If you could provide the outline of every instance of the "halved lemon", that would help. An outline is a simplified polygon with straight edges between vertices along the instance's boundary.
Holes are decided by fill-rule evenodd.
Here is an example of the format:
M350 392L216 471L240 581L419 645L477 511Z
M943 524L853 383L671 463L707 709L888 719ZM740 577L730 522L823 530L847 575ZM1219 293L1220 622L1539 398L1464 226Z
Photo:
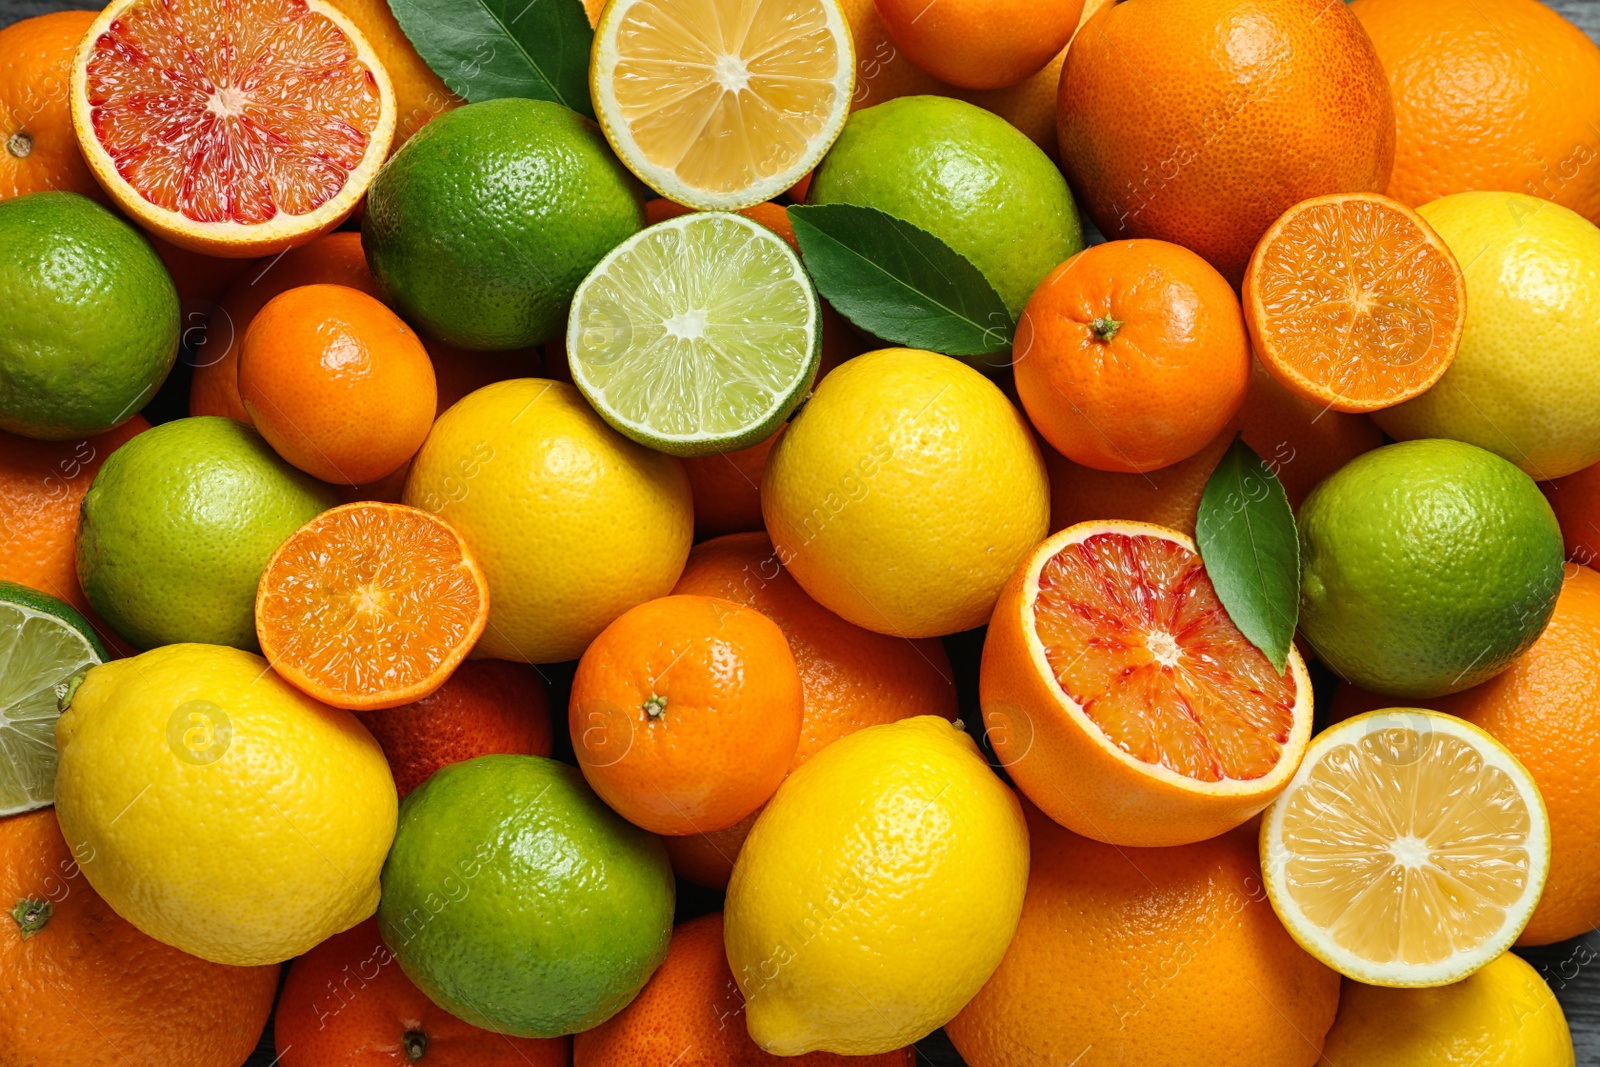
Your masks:
M1544 802L1531 776L1508 750L1485 731L1457 717L1427 709L1394 708L1366 713L1330 727L1314 739L1298 772L1264 817L1260 837L1263 872L1270 901L1289 932L1307 951L1347 977L1366 984L1395 987L1429 987L1459 982L1507 951L1525 927L1541 895L1550 862L1550 833Z
M836 139L848 115L854 84L854 54L851 33L837 0L611 0L595 28L590 88L600 125L619 157L638 177L664 197L701 209L737 210L776 197L811 170Z
M1139 522L1099 521L1072 526L1043 541L1012 578L999 598L987 632L980 675L980 694L988 739L1013 780L1053 820L1082 835L1123 846L1171 846L1209 839L1244 822L1265 808L1291 779L1311 738L1313 694L1302 658L1292 647L1282 676L1236 627L1223 608L1191 538L1167 528Z
M355 207L386 157L396 124L396 103L386 72L354 24L323 0L113 0L92 23L75 58L71 79L72 118L80 149L97 179L121 208L151 232L179 246L216 257L256 257L303 244L338 225Z

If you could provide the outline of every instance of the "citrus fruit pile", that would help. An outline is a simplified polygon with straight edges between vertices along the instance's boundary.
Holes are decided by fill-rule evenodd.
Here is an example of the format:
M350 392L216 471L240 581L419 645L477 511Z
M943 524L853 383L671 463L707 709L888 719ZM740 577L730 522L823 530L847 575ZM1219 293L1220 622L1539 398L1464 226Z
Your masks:
M542 0L119 0L0 26L0 1063L8 1067L758 1067L1039 1067L1577 1067L1563 1005L1522 951L1600 928L1600 47L1539 0Z

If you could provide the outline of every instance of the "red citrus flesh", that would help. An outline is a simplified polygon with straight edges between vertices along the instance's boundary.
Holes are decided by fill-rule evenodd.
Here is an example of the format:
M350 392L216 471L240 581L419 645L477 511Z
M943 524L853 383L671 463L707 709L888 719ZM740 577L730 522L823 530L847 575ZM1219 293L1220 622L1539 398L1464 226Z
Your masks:
M1276 769L1294 723L1297 688L1293 674L1278 675L1264 655L1243 636L1224 610L1198 554L1174 540L1102 532L1064 547L1041 568L1033 621L1055 681L1112 743L1146 764L1159 764L1197 781L1248 780L1261 778Z
M338 194L364 159L383 105L378 82L342 26L301 0L141 0L122 11L94 41L87 63L86 87L94 136L125 181L149 203L201 223L260 224L279 215L307 215Z

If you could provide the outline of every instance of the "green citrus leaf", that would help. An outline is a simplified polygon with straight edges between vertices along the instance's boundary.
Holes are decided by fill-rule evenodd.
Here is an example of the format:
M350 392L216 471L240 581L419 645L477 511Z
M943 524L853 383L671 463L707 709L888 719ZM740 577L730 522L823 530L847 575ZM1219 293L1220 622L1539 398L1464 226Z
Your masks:
M390 0L390 7L405 34L427 65L457 94L472 103L506 97L523 97L558 102L592 119L594 114L588 88L588 66L593 35L583 5L573 0Z
M1197 514L1196 539L1206 570L1226 611L1239 630L1268 657L1280 674L1284 672L1297 623L1299 603L1299 541L1293 512L1283 487L1273 472L1242 439L1236 439L1208 479Z
M1010 348L1015 323L994 287L972 263L931 233L877 209L845 204L794 206L787 209L807 268L818 290L832 306L859 328L890 342L958 357L979 365L991 365Z

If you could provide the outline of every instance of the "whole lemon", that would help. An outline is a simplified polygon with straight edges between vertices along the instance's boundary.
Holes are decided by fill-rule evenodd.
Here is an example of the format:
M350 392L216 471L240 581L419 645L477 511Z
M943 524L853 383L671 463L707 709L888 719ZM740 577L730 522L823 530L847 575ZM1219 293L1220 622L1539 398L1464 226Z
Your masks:
M1025 418L992 382L957 360L915 349L887 349L856 357L829 374L771 451L762 483L762 512L779 561L815 600L852 623L875 631L910 638L941 636L985 624L1003 585L1022 560L1049 532L1049 488L1043 460Z
M1566 207L1520 193L1467 192L1441 198L1417 210L1441 236L1460 263L1466 283L1467 317L1456 358L1439 382L1419 397L1373 414L1380 427L1399 440L1451 437L1497 453L1540 481L1568 475L1600 460L1600 297L1600 229Z
M912 1043L949 1021L988 979L1006 952L1020 916L1029 868L1029 836L1018 799L987 767L970 737L942 717L926 715L861 730L828 746L791 774L758 818L738 857L727 892L725 942L729 962L747 1001L746 1021L751 1037L768 1052L787 1057L821 1049L847 1055L879 1055Z
M1352 1067L1573 1067L1576 1058L1564 1011L1538 972L1520 957L1508 952L1462 981L1438 988L1406 989L1369 986L1347 980L1343 984L1338 1016L1324 1043L1324 1063Z
M320 704L286 684L258 656L225 646L175 644L90 669L57 723L56 809L63 833L90 884L121 915L155 939L212 962L249 967L287 960L374 914L379 897L379 873L397 826L397 793L379 745L350 713Z
M440 417L412 464L403 501L438 514L454 525L476 553L490 585L491 615L477 652L495 658L542 664L574 659L605 626L633 606L669 593L684 567L692 537L693 519L690 487L680 460L644 448L611 430L571 384L539 379L516 379L491 384L463 398Z

